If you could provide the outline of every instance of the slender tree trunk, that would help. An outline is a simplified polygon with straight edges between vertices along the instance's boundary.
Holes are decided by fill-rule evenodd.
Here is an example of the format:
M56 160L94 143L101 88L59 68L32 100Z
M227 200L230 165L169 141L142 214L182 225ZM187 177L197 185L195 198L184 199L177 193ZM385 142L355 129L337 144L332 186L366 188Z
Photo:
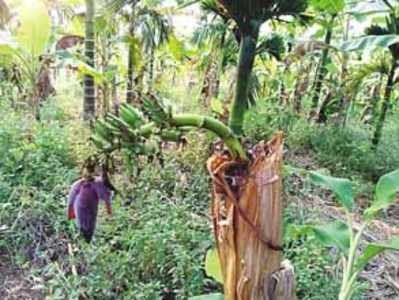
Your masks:
M282 241L282 216L283 206L281 197L282 187L282 159L283 141L282 134L278 134L272 141L266 144L262 142L255 147L253 160L248 165L238 161L232 161L223 156L217 155L212 156L208 162L208 169L212 177L213 189L212 215L214 232L224 283L224 296L226 300L291 300L295 298L294 279L293 269L289 267L287 263L281 263L282 254L280 246Z
M134 85L134 77L133 79L134 73L134 57L133 59L134 53L134 45L130 42L128 53L128 62L127 81L126 101L126 102L130 104L133 103L134 97L134 89L133 91Z
M375 124L375 118L378 105L380 97L381 88L382 84L380 79L377 85L372 88L371 93L371 97L370 97L368 105L367 104L361 116L361 121L367 124Z
M215 77L215 81L213 85L212 91L213 97L218 98L220 90L220 79L223 69L224 57L223 50L225 46L226 35L227 33L227 29L226 29L223 34L220 43L220 49L222 53L217 66Z
M395 60L392 65L385 90L383 101L380 114L378 119L377 122L372 142L373 147L376 148L378 145L380 141L382 134L383 127L385 122L387 113L390 105L390 101L393 89L394 83L395 72L397 67L397 64Z
M306 66L305 62L302 61L300 66L299 69L299 74L295 85L292 104L295 112L299 114L301 112L302 106L302 98L306 91L308 87L308 82L309 82L306 74L307 74L308 67Z
M112 79L111 95L112 101L112 110L114 114L118 116L119 114L119 107L120 103L118 95L117 79L117 75L116 73Z
M323 50L319 65L317 72L314 89L314 91L312 103L312 109L316 109L318 105L324 79L325 76L327 72L326 65L329 53L329 47L325 47ZM332 24L335 18L335 16L334 15L332 20L331 25L327 30L324 43L329 46L331 43L332 35L333 31Z
M252 22L241 28L241 37L239 58L237 75L235 95L234 101L233 101L230 113L229 125L235 134L242 135L243 129L244 115L248 108L248 96L250 80L255 58L256 50L260 27L260 22Z
M86 0L86 18L85 51L85 55L88 63L91 67L95 67L95 29L94 25L95 5L95 0ZM84 80L84 107L83 116L84 120L92 120L95 116L95 107L96 103L95 86L94 78L89 75L85 75Z
M287 105L288 101L288 95L286 90L286 86L284 82L284 80L281 80L279 92L279 101L280 105L284 106ZM284 79L284 75L289 71L289 66L287 65L286 65L282 73Z
M380 79L378 85L374 87L374 90L372 94L372 100L371 98L372 103L370 112L371 118L371 123L374 124L375 124L376 114L378 108L378 104L381 97L381 96L382 83ZM385 77L381 75L379 75L382 77Z
M325 123L327 120L328 119L327 112L328 105L330 104L333 99L333 92L331 91L329 92L328 92L321 105L318 114L317 119L317 123Z
M153 46L150 51L150 57L148 73L148 90L151 91L152 91L153 87L154 75L155 55L155 50Z
M208 106L208 101L210 97L211 87L211 76L213 65L213 61L209 61L209 62L206 68L203 80L202 87L200 93L200 100L203 104L204 106Z

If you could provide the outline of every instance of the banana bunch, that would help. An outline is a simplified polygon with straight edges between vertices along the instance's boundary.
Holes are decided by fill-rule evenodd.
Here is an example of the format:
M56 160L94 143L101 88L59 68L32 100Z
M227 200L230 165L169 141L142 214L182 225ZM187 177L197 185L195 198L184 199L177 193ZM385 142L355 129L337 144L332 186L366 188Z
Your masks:
M183 134L185 130L178 129L173 126L171 109L166 109L162 101L154 96L150 95L142 98L142 107L144 114L136 108L130 105L125 103L120 106L119 115L109 114L102 119L96 122L93 134L91 140L96 147L103 153L109 153L115 150L123 148L134 154L141 155L147 155L159 152L159 145L161 141L184 142Z
M108 114L104 119L98 120L95 125L94 132L91 139L95 146L101 150L108 152L116 149L122 142L132 144L136 143L139 136L139 132L138 130L144 122L142 115L137 109L127 104L122 104L120 110L120 117L116 116L112 114Z
M162 100L154 95L144 95L142 98L142 107L145 114L149 119L158 125L163 127L164 126L169 124L172 117L172 114L171 107L165 107L165 106Z

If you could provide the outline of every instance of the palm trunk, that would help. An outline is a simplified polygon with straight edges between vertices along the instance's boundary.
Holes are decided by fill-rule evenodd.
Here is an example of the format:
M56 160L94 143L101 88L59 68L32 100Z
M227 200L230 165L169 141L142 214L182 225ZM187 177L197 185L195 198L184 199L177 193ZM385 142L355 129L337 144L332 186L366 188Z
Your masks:
M210 75L211 75L213 63L210 61L207 66L205 72L204 76L201 90L200 94L200 98L201 104L202 102L204 106L208 106L209 105L208 101L210 97L210 93L211 87L210 89L211 81Z
M312 104L313 109L316 109L318 105L324 79L325 76L327 72L326 65L329 53L329 47L326 47L323 51L319 66L317 72L315 84L313 97ZM332 26L327 29L327 32L325 38L325 44L329 46L331 43L332 35L333 31ZM334 21L335 17L333 17Z
M260 27L260 22L254 22L240 29L241 29L241 35L240 50L236 83L235 98L232 104L230 114L229 125L235 134L242 135L243 129L244 115L248 108L248 97L250 78L254 63L257 43Z
M255 147L254 156L249 165L238 161L227 160L225 156L215 155L208 160L208 169L212 177L213 189L212 215L214 232L224 283L224 299L229 300L290 300L295 298L293 269L286 263L281 264L282 253L280 247L282 240L282 214L283 206L281 197L282 187L282 164L283 142L282 134L278 134L272 141L266 144L261 143Z
M380 141L382 134L383 127L385 122L387 113L390 105L390 101L393 89L394 83L395 72L397 67L397 64L395 60L392 65L385 91L382 105L381 112L377 121L376 127L372 141L372 144L375 149L378 145Z
M371 123L374 124L375 124L376 113L377 111L379 101L381 97L381 93L382 83L380 79L378 85L374 87L374 90L372 94L372 103L370 113L372 120L371 118ZM383 77L382 75L381 77Z
M95 5L95 0L86 0L86 24L85 47L85 55L88 63L91 67L95 67L95 29L94 25ZM95 108L96 102L95 89L95 85L94 78L89 75L85 75L84 80L84 108L83 116L84 120L92 120L95 116Z
M134 57L133 59L134 53L134 45L130 42L128 53L128 62L127 81L126 101L126 102L130 104L133 103L134 97L134 90L133 92L134 80L133 76L134 70Z
M220 90L220 79L223 69L224 55L222 54L216 69L215 80L214 84L211 86L213 87L212 90L213 97L218 98ZM223 34L220 43L220 48L221 50L224 49L225 45L226 36L227 32L227 29L226 29Z
M150 59L149 63L148 78L148 90L151 91L152 91L153 87L154 75L155 55L155 51L153 47L152 47L150 51Z

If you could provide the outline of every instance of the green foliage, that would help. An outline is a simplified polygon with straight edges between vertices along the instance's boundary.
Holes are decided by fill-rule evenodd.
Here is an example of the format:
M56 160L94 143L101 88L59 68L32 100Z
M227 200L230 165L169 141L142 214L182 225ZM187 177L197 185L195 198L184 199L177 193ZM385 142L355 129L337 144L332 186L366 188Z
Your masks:
M323 175L316 172L311 172L310 175L311 178L314 183L327 187L336 193L340 202L348 211L352 211L354 206L354 202L352 188L352 184L349 180L340 178L336 178L328 176Z
M369 244L360 256L358 253L358 249L362 240L364 231L373 219L372 213L392 204L397 192L399 189L399 170L382 177L378 183L376 189L376 199L374 203L366 214L367 218L363 220L359 230L355 231L353 228L353 217L351 211L353 207L346 207L345 211L347 223L339 222L327 225L317 226L312 226L316 238L324 245L329 247L333 246L338 248L342 251L343 265L343 273L342 282L339 295L339 300L348 300L352 298L354 291L354 287L359 274L375 256L387 250L394 250L399 251L399 239L395 239L384 244ZM311 174L312 181L319 185L328 185L332 190L340 199L345 198L352 198L352 188L342 188L343 179L327 177L313 172ZM348 181L344 183L348 186Z
M390 250L399 251L399 238L396 238L384 244L375 244L375 243L367 245L362 255L357 259L357 264L356 262L355 268L360 271L363 270L370 261L379 254L385 251Z
M43 1L34 1L24 0L19 9L19 16L21 24L17 31L16 37L20 48L29 53L32 57L37 57L43 53L49 41L51 28L51 20Z
M300 299L325 300L333 300L337 299L337 291L339 288L339 280L336 275L335 265L337 264L339 258L329 252L318 243L315 239L302 237L298 238L292 238L293 242L289 248L285 251L285 255L295 267L296 283L296 296Z
M359 38L352 40L347 41L341 44L338 48L343 51L349 52L350 51L362 51L367 50L369 51L376 48L387 48L392 45L399 43L399 36L395 34L388 34L380 36L376 35L372 35Z
M0 166L0 225L7 228L0 244L0 251L9 252L19 258L21 264L29 259L33 261L43 261L42 256L47 246L51 249L57 242L53 236L69 234L64 217L64 206L65 192L70 184L77 176L68 139L69 131L56 121L51 121L52 126L48 128L12 111L7 108L1 107L2 114L7 113L7 118L0 119L0 150L3 154Z
M347 176L347 174L351 174L362 177L368 180L376 180L383 175L399 167L399 143L394 137L399 131L399 129L394 122L388 122L379 148L374 152L371 146L371 135L370 130L366 126L354 125L350 124L343 129L333 124L322 127L317 127L311 126L304 121L300 121L295 123L287 138L289 146L295 149L302 149L302 151L311 151L318 164L331 170L337 176Z
M349 232L347 224L340 222L335 222L325 225L315 226L311 227L314 232L315 237L325 246L329 247L336 246L345 254L347 254L350 246L350 239Z
M345 5L345 1L343 0L334 1L328 0L310 0L309 4L318 11L322 12L322 13L326 12L329 14L336 14L344 10Z
M217 0L229 13L235 20L239 20L239 22L250 19L255 20L260 20L262 21L283 15L294 15L298 14L302 12L306 9L307 5L307 0L296 1L294 2L286 0L270 0L266 1L260 0L247 0L237 1Z
M216 249L212 249L207 252L207 253L205 261L205 268L207 276L213 277L216 280L221 283L223 283L223 279L221 271L220 262L217 251Z
M134 186L131 182L121 198L116 198L114 206L114 216L112 220L101 219L93 246L76 241L74 259L70 256L65 258L62 269L58 269L56 262L50 264L40 275L52 278L46 286L50 295L56 295L63 299L70 296L71 290L76 297L89 297L110 299L116 297L123 299L161 299L169 297L176 299L184 299L207 292L203 261L206 251L213 243L206 218L196 213L204 213L198 206L207 205L208 197L202 198L191 188L193 179L197 177L191 168L196 168L171 156L165 160L163 168L149 164L142 169L139 177L134 178ZM175 170L185 169L190 170L182 174L192 174L194 178L190 178L185 191L178 187L182 173ZM79 276L66 273L74 264L79 271ZM207 190L206 181L198 188Z
M375 201L372 203L371 207L366 210L365 215L369 217L371 216L380 210L388 207L393 204L396 198L396 195L399 190L399 170L392 172L381 177L376 186L375 195Z

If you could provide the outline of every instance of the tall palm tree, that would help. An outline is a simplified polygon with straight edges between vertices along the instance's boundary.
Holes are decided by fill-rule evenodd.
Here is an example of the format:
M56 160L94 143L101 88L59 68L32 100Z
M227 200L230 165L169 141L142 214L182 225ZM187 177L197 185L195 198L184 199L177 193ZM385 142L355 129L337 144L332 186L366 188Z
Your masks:
M170 31L170 25L168 19L158 11L149 7L144 7L140 10L139 10L135 19L136 21L136 26L142 45L143 49L145 53L149 53L148 61L147 76L148 89L151 90L152 89L154 73L155 57L155 53L156 49L167 42Z
M95 64L95 26L94 22L95 10L95 0L85 0L86 7L85 22L86 26L85 31L85 53L86 59L87 64L94 68ZM84 99L83 116L84 120L90 120L95 117L96 95L95 88L95 84L93 76L89 75L84 75Z
M126 99L128 103L132 103L134 99L134 93L135 77L134 73L135 65L134 56L138 47L142 47L145 52L149 54L147 68L148 88L151 89L154 74L155 54L156 49L167 41L170 30L170 25L167 18L157 9L157 6L162 3L162 0L149 0L145 1L135 0L110 0L106 3L109 10L115 13L123 12L129 25L128 36L129 43L128 56L128 65ZM129 6L129 10L124 13L123 9Z

